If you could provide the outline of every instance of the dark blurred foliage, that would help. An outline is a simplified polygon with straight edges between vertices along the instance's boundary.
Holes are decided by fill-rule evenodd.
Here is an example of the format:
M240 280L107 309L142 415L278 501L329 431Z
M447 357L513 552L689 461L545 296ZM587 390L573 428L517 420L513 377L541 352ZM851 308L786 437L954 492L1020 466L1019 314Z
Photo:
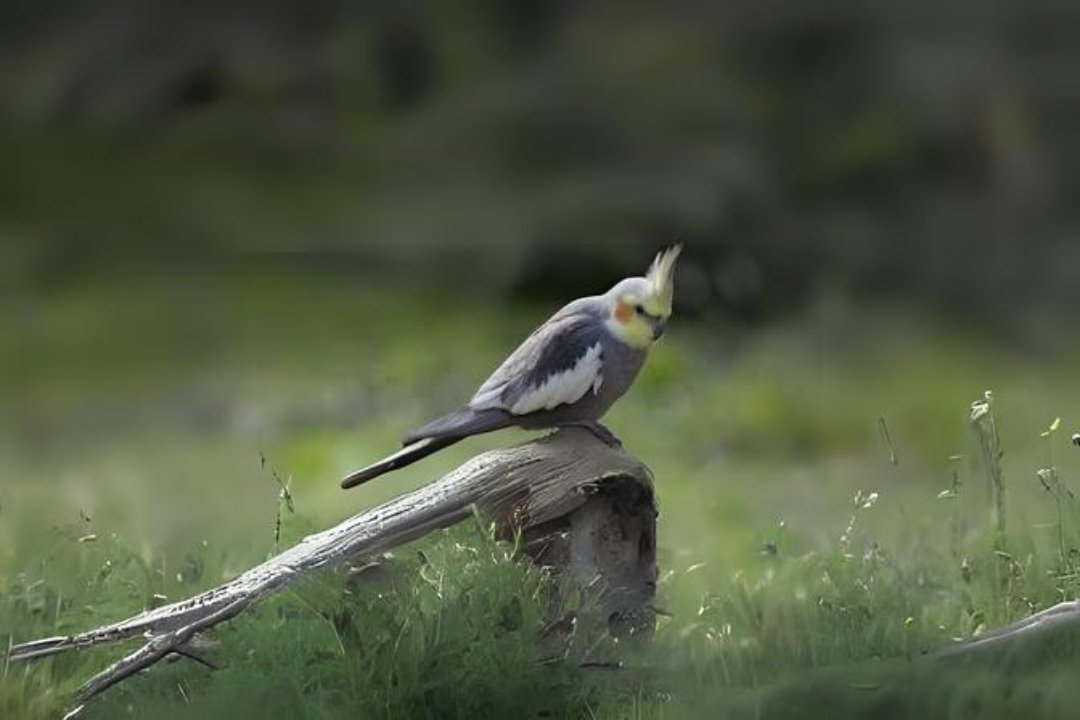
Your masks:
M41 283L115 266L289 263L349 274L386 266L482 281L492 292L559 297L639 269L659 245L679 238L690 245L680 293L686 309L719 309L750 320L788 311L825 290L863 298L900 298L951 312L1013 323L1055 307L1065 312L1080 296L1075 192L1080 169L1079 3L857 0L659 3L467 0L456 2L193 2L189 0L55 0L49 3L7 2L0 11L0 114L5 172L0 180L0 228L17 274Z

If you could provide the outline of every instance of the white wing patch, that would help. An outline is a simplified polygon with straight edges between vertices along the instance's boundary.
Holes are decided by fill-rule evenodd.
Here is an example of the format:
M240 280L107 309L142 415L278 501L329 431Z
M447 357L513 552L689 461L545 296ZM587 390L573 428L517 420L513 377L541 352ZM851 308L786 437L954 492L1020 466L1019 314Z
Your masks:
M588 350L572 367L549 376L542 384L530 388L508 409L512 414L523 415L543 409L550 410L560 405L573 403L579 400L591 389L594 394L598 393L603 381L602 367L601 344L597 343Z

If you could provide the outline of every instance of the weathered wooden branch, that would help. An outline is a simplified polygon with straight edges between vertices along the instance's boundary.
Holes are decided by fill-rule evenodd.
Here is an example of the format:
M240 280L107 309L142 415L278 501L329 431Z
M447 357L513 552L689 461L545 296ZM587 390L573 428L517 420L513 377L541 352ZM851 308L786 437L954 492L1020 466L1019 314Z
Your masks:
M1060 638L1067 631L1080 630L1080 601L1074 600L1061 602L1047 609L1034 613L1027 617L974 638L945 647L936 653L940 657L974 656L989 651L1013 649L1020 643L1031 643Z
M651 605L655 588L655 510L650 473L645 465L618 448L611 448L585 429L567 428L535 441L479 455L432 484L354 516L332 528L305 538L298 544L224 584L183 601L147 611L122 621L73 635L49 638L17 645L8 653L11 660L24 660L119 641L141 635L149 641L82 685L75 698L81 703L182 648L197 633L232 618L266 596L279 591L305 573L355 557L384 551L469 517L474 506L497 523L505 534L521 532L526 550L536 561L551 565L580 585L599 589L597 602L613 630L651 628Z

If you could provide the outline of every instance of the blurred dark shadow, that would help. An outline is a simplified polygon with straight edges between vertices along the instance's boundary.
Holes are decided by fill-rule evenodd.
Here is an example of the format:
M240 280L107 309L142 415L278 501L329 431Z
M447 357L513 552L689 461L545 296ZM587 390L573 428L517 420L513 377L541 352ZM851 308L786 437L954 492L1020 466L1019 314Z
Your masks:
M411 279L464 281L492 296L563 298L637 270L658 245L680 238L690 246L683 309L757 322L796 309L825 290L854 298L896 299L1001 327L1021 328L1032 314L1069 315L1078 292L1073 192L1080 154L1073 127L1080 105L1075 74L1080 7L1066 3L795 2L630 4L609 2L427 3L203 3L135 0L94 3L8 4L0 13L0 141L7 171L0 183L0 219L6 278L36 289L90 273L220 269L261 263L319 273L398 272Z

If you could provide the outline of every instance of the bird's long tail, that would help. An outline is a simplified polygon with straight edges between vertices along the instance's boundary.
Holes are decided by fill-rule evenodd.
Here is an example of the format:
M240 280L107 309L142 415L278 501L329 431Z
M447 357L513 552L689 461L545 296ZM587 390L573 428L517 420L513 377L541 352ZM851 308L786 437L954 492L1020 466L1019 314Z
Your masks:
M408 445L391 455L373 464L350 473L341 480L341 488L346 489L351 488L366 482L386 473L409 465L442 449L460 441L465 436L444 436L423 438Z

